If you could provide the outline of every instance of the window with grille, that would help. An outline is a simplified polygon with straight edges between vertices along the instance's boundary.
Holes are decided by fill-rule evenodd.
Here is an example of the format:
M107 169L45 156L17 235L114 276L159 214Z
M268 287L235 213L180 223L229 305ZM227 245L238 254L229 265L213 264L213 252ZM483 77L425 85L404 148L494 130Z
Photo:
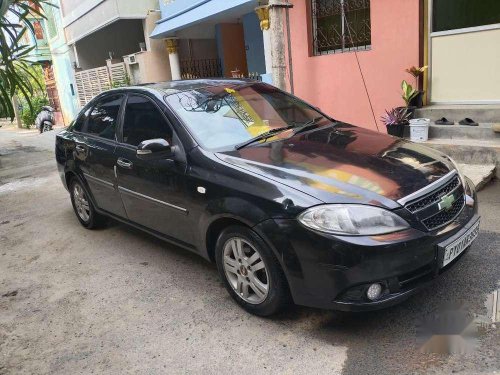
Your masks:
M371 43L370 0L311 0L313 35L313 51L314 55L330 54L362 49L370 49Z

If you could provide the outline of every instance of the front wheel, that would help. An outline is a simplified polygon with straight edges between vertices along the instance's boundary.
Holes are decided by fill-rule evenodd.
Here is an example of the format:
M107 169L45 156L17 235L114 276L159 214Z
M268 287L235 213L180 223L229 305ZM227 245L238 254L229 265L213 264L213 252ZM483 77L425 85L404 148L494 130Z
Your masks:
M248 228L241 226L232 226L225 229L219 236L216 246L216 260L219 273L227 290L233 299L248 312L261 316L267 316L277 313L290 303L290 296L285 276L281 267L271 250L255 232Z

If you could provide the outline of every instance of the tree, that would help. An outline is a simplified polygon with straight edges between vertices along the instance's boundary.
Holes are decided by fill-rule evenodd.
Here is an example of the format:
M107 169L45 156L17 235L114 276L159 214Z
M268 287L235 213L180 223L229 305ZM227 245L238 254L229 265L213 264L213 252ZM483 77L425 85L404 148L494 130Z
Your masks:
M11 99L14 94L18 93L26 102L32 111L33 108L31 98L37 91L43 88L40 78L35 75L30 67L35 63L29 60L30 53L37 47L23 44L23 36L28 32L35 34L34 26L29 22L28 18L31 14L39 16L41 19L46 17L41 13L42 5L54 6L47 0L0 0L0 112L2 112L12 119L14 118L14 110Z

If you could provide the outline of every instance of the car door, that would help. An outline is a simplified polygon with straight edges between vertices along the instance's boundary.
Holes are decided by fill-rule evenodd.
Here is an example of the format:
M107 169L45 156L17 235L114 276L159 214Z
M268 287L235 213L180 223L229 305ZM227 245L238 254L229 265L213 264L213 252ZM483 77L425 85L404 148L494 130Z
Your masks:
M120 94L111 94L98 99L94 105L89 109L86 121L83 125L82 131L75 140L76 163L90 189L98 208L122 217L127 217L117 188L117 182L114 168L116 164L115 148L117 144L116 133L122 103L126 95Z
M186 163L180 155L183 151L182 146L164 114L153 100L146 96L138 94L129 94L126 101L119 143L116 148L118 188L129 220L187 244L193 244L192 225L186 205ZM178 157L142 159L137 156L137 146L143 141L158 138L166 139L175 149Z

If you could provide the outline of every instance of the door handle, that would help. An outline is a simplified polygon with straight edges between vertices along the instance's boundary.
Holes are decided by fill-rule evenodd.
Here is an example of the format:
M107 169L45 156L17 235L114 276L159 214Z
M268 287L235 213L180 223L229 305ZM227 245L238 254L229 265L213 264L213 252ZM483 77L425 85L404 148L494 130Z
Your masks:
M81 145L76 145L76 147L75 147L78 152L85 152L85 147Z
M122 158L118 158L117 161L117 165L123 168L130 169L132 169L133 165L134 164L130 161L126 159Z

